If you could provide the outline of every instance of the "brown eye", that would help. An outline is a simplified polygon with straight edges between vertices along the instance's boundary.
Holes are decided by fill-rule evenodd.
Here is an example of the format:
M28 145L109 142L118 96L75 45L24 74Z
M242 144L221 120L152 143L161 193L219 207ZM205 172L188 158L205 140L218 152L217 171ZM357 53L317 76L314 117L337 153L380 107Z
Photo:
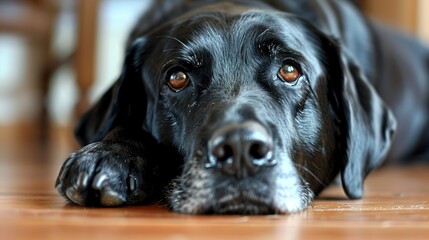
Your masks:
M175 71L177 72L173 72L169 77L167 83L168 85L173 91L178 92L182 90L187 86L189 82L189 78L186 73L185 73L181 71Z
M293 83L298 80L298 79L301 75L301 74L298 68L292 63L285 63L280 69L278 74L281 79L288 83Z

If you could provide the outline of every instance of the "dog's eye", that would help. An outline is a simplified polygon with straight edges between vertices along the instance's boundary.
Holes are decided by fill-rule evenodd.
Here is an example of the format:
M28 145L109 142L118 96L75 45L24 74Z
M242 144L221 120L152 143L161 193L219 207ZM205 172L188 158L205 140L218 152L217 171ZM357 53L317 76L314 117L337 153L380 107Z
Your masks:
M288 62L286 63L284 63L282 67L279 70L278 74L280 78L284 81L288 83L293 83L297 81L301 75L301 73L299 69L295 64Z
M182 71L179 70L174 72L169 75L167 82L168 85L173 91L178 92L182 90L187 86L189 82L189 78L187 74Z

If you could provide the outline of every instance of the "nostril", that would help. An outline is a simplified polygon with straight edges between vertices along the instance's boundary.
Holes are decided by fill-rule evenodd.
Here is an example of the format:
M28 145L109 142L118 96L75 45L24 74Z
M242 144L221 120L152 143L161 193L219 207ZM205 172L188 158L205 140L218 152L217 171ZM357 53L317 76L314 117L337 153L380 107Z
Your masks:
M220 163L231 162L233 161L233 153L234 155L233 149L230 145L226 144L220 144L214 148L212 152L213 156L214 156L216 161Z
M266 158L268 154L271 150L269 146L267 144L259 142L258 142L251 144L249 151L250 156L254 159L257 160Z
M273 160L273 152L272 145L268 143L264 142L255 142L250 146L249 153L249 160L253 165L257 166L261 166L265 165L269 166L270 165L274 165L275 163Z

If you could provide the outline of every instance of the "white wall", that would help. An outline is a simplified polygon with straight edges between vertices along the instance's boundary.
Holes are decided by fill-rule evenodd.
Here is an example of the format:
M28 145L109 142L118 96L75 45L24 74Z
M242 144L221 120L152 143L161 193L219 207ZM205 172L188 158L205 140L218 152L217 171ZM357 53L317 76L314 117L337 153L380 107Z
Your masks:
M429 1L427 0L419 0L418 5L418 10L417 29L418 33L422 40L426 42L427 43L429 43L429 12L428 14L429 8Z
M125 1L117 0L105 0L99 17L99 22L103 23L102 26L99 26L97 46L97 52L96 81L91 93L92 99L97 98L119 75L121 71L124 55L125 43L132 27L134 27L139 15L149 6L150 0L129 0Z
M29 50L24 40L13 35L2 34L0 37L0 123L11 123L17 119L27 117L32 113L33 108L31 105L37 97L30 92L26 91L25 86L35 84L31 80L27 81L27 75L25 74L26 70L30 68L26 61Z

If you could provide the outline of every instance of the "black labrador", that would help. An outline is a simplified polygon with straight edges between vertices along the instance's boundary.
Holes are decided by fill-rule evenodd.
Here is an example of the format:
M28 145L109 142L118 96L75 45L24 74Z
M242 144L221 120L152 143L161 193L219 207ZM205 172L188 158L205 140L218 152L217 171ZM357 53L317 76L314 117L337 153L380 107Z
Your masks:
M429 50L416 41L369 21L349 1L321 0L213 1L157 0L140 20L131 35L121 76L94 107L85 115L77 129L77 136L84 147L70 156L63 165L56 183L57 192L73 203L89 206L112 206L141 204L164 198L174 211L193 214L212 213L264 214L300 212L304 210L319 192L327 186L340 174L345 192L352 199L362 198L364 177L387 157L393 160L425 158L428 154L429 136L428 116ZM397 131L397 141L391 141Z

